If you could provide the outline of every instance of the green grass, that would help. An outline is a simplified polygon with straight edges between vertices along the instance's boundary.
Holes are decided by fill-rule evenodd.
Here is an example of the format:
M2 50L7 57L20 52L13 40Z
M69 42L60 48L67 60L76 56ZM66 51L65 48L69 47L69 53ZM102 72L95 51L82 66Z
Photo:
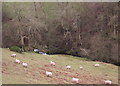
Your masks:
M49 56L42 55L32 52L26 52L22 53L22 54L11 51L8 49L2 49L2 63L7 65L3 65L3 71L4 71L2 79L4 84L20 84L18 83L24 84L28 84L26 83L33 84L60 84L58 83L64 84L68 84L72 83L71 80L72 77L76 77L80 79L80 84L103 84L104 82L104 80L112 80L113 83L116 84L118 83L118 66L116 66L112 64L107 64L100 62L91 61L85 58L79 58L74 56L66 55L47 55ZM14 62L16 58L22 60L20 61L28 63L28 68L23 68L21 64L15 64ZM46 77L46 75L44 74L46 70L51 70L53 74L54 75L50 78L51 77ZM54 67L49 66L49 63L51 61L52 61L56 62L56 66ZM71 65L72 68L69 70L66 69L65 65ZM12 52L17 54L17 57L15 58L11 57ZM92 66L96 63L100 63L100 67L96 67ZM85 68L82 70L80 70L79 67L82 66ZM77 77L76 73L80 74ZM46 65L50 67L46 67L45 65Z

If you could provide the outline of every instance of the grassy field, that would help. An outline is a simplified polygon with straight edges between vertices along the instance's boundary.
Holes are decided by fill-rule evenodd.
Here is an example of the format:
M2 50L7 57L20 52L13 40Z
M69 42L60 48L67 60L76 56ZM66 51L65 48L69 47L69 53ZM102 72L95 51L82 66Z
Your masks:
M91 61L83 58L78 58L74 56L66 55L43 55L32 52L26 52L21 54L19 53L13 52L8 49L2 49L2 83L5 84L72 84L72 77L75 77L80 79L79 83L82 84L103 84L104 82L104 80L112 80L113 85L118 83L118 67L112 64L107 64L107 63ZM25 68L21 65L23 64L16 64L15 61L16 58L23 62L29 63L28 64L28 68ZM52 77L48 77L45 75L45 71L50 71L53 73ZM50 61L52 61L56 62L56 66L50 66ZM96 67L92 66L96 63L100 63L100 67ZM16 53L17 55L15 58L11 57L12 52L13 53ZM71 69L66 69L66 65L71 65ZM82 70L78 67L83 66L83 70Z

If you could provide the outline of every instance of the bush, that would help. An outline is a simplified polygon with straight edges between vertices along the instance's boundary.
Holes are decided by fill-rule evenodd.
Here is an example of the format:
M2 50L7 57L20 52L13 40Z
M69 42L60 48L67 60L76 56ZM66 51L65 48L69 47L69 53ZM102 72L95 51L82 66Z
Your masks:
M22 53L22 49L20 47L16 46L13 46L9 48L11 51L16 51L14 52Z

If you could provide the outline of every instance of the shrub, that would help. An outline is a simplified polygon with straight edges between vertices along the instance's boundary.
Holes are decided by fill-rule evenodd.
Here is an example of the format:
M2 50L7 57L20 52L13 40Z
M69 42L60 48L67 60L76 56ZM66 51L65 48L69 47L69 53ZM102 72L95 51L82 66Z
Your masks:
M22 49L20 47L16 46L13 46L9 48L11 51L16 51L14 52L22 53Z
M114 41L118 39L114 37L113 37L109 38Z

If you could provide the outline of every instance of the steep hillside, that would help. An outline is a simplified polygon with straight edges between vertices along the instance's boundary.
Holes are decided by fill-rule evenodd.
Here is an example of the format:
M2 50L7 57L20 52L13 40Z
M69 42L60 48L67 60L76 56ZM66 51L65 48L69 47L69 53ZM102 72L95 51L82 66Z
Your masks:
M79 58L74 56L66 55L43 55L37 54L33 52L26 52L21 54L14 52L13 52L8 49L2 49L2 76L2 83L5 84L73 84L71 80L73 76L80 79L79 83L82 84L103 84L104 82L104 80L112 80L113 85L118 83L118 67L114 65L101 62L97 62L91 61L87 59L83 58ZM28 63L28 68L25 68L20 64L15 63L15 59L19 59L20 61ZM48 77L45 75L45 71L50 71L53 73L52 77ZM52 61L56 62L56 65L54 66L50 66L50 61ZM11 57L11 53L12 54L15 53L18 55L15 58ZM71 69L66 69L66 65L71 65ZM100 65L99 67L92 66L97 63L101 64ZM82 70L78 67L83 66L83 70Z

